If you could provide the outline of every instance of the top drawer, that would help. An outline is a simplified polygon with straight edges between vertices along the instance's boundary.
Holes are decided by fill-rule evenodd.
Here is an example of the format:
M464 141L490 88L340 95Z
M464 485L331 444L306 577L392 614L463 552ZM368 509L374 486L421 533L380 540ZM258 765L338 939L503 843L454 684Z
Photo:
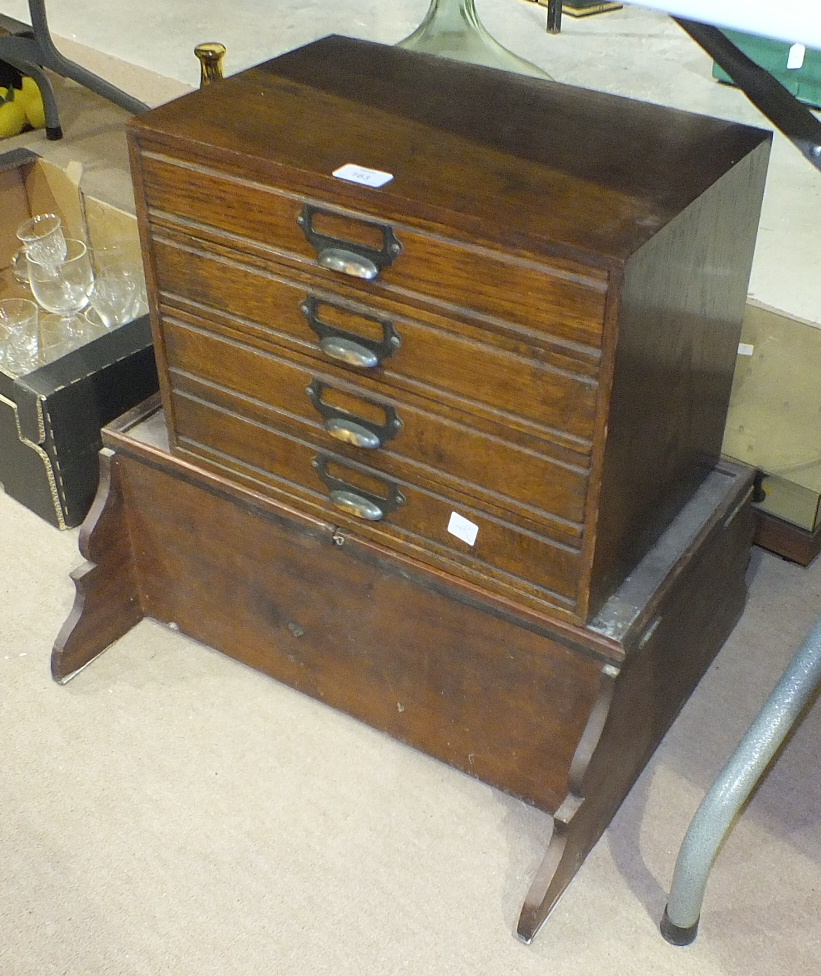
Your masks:
M140 165L142 185L150 221L182 224L189 235L223 242L241 250L261 247L287 262L311 266L331 282L345 278L369 293L427 303L448 311L463 309L490 322L509 322L543 332L583 352L601 349L607 284L606 273L551 259L550 266L463 242L445 240L405 226L381 224L371 218L322 202L298 197L246 179L242 179L151 152L142 153ZM366 261L372 262L377 273L371 280L339 269L362 271Z

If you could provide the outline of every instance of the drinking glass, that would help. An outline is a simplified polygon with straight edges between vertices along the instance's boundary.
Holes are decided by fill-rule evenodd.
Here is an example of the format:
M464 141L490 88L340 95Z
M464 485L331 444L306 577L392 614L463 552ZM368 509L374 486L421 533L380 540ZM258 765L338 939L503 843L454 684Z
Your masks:
M67 328L68 320L59 314L45 313L40 316L39 334L40 338L40 364L45 365L61 357L85 344L103 331L101 330L95 334L90 325L85 335L79 328ZM83 316L79 316L79 322L83 324Z
M92 254L96 278L101 278L109 276L122 277L132 281L135 285L130 312L125 322L138 317L147 311L147 293L139 245L132 241L121 241L100 247L94 246Z
M26 255L31 259L43 264L57 264L66 258L66 239L63 234L60 216L53 214L39 214L25 221L17 230L17 236L23 245Z
M17 376L35 369L39 364L39 347L38 336L39 310L35 303L27 299L12 298L0 300L0 365L8 373Z
M125 274L112 271L106 271L96 277L90 298L90 307L85 316L93 323L97 318L106 329L112 329L122 325L134 318L135 303L137 296L137 283Z
M11 269L13 278L19 284L29 288L28 265L28 261L25 248L20 248L13 256L11 262Z
M83 328L82 323L77 324L78 314L88 303L93 288L94 278L90 257L85 244L81 241L67 239L65 259L55 264L38 262L29 255L28 260L30 286L37 302L47 311L59 314L65 318L67 327Z

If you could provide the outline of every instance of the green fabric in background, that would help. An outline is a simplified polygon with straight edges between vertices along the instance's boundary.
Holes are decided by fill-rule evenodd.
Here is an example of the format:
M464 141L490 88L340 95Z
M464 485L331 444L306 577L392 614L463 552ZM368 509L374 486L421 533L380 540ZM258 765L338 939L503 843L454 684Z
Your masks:
M821 107L821 51L806 48L802 65L795 68L787 68L789 53L792 45L782 41L734 31L726 30L725 35L744 53L762 67L766 68L778 81L801 101L816 107ZM714 62L713 77L724 83L732 84L731 78Z

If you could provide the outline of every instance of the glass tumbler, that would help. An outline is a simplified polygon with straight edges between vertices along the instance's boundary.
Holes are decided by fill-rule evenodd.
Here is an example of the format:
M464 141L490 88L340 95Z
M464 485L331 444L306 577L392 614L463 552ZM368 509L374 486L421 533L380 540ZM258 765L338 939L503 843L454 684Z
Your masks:
M12 298L0 300L0 366L8 373L17 376L35 369L39 364L39 310L35 303L27 299Z

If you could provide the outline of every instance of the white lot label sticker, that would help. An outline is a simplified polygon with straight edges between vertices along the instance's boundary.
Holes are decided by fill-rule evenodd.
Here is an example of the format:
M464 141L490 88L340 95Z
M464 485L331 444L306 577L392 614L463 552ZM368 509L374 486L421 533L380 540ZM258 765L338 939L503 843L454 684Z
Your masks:
M806 49L805 45L798 43L791 45L788 53L787 64L787 69L794 70L799 69L803 66L805 57Z
M738 355L743 356L752 356L754 353L754 345L747 343L739 343L738 350Z
M378 188L384 185L393 179L393 175L385 172L360 166L355 164L350 163L344 165L333 172L333 176L342 179L360 184Z
M452 534L469 545L473 546L478 534L478 526L457 513L453 512L450 517L448 525L448 532Z

